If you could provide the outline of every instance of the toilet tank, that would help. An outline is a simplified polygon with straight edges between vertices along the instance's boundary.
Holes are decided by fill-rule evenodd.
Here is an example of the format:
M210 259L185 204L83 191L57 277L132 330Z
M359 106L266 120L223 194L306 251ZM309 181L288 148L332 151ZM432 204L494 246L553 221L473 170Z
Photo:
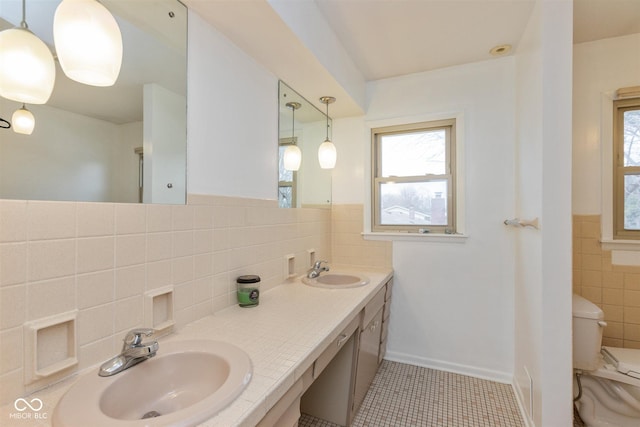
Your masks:
M604 321L604 313L599 307L581 296L574 294L572 299L573 313L573 366L575 369L590 370L594 370L598 368L600 360L600 354L603 330L606 325Z

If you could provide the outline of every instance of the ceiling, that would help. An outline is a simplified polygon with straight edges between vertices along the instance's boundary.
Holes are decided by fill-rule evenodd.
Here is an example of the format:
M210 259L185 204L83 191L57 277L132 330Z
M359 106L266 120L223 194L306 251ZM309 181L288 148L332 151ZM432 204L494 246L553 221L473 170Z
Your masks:
M488 50L497 45L511 44L515 51L525 29L534 5L534 0L344 0L315 0L326 19L364 76L365 80L374 80L430 70L479 61L492 58ZM574 43L579 43L640 32L640 0L574 0Z
M508 44L516 46L526 26L534 4L533 0L494 1L478 0L368 1L351 1L315 0L318 6L367 81L403 75L484 60L491 58L490 49L497 45Z
M314 2L326 23L331 29L365 81L381 79L491 59L490 49L500 44L510 44L516 50L533 10L536 0L304 0ZM336 117L362 114L363 107L357 104L305 45L274 11L270 4L285 3L292 0L184 0L186 4L197 12L246 52L311 101L329 93L338 99L331 107L331 116ZM579 43L640 32L640 0L574 0L574 42Z
M631 34L640 33L640 0L574 0L574 43L579 43L614 37L622 36Z
M364 82L490 59L489 49L500 44L512 44L515 51L524 31L536 0L299 0L315 2L320 13L362 76ZM320 108L325 109L317 100L322 96L333 95L338 101L331 106L331 116L338 117L363 114L363 109L295 34L272 8L270 2L284 2L292 0L183 0L242 49ZM579 43L640 32L640 0L574 0L574 42ZM50 25L52 11L60 0L32 0L39 12L28 14L30 26L36 31L44 17L44 25ZM16 25L19 18L20 0L1 0L3 13L14 15L9 23L0 21L0 29ZM118 111L96 112L96 116L104 118L120 114L130 119L136 115L131 108L140 111L140 99L128 102L128 108L118 107ZM123 64L118 96L121 100L131 91ZM175 74L167 67L173 60L150 67L156 70L166 70L168 75ZM89 94L76 90L76 98L93 99ZM66 102L55 91L52 100L62 105ZM145 3L158 3L153 9L162 10L159 6L165 0L145 0ZM124 63L135 64L140 55L134 54ZM146 39L141 50L150 50L151 43ZM70 82L63 81L55 83L61 89ZM117 6L122 0L109 1L110 6ZM48 29L41 37L52 44L45 34L51 34ZM147 14L133 12L134 16L142 17ZM166 25L157 32L166 32ZM172 35L168 40L179 40ZM87 111L97 107L94 103ZM130 48L129 52L141 52ZM80 88L85 91L96 89Z

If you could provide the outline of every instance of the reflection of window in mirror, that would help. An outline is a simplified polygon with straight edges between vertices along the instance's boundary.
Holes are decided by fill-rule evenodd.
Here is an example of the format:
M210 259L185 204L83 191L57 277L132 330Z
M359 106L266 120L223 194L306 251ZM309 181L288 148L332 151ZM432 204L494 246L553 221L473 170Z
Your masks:
M297 144L297 137L291 138L279 138L279 174L278 195L279 207L286 208L296 207L297 179L297 172L285 169L284 164L284 153L287 147L288 146Z

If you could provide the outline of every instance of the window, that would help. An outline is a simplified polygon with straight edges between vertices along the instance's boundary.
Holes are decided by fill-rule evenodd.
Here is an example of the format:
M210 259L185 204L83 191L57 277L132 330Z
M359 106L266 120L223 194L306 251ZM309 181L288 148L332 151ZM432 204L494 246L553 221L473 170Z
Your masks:
M295 138L281 138L279 142L279 173L278 196L279 207L284 208L289 208L296 207L297 191L297 172L285 169L284 164L284 152L287 146L294 144L297 144L297 137Z
M403 231L423 233L455 233L455 119L451 119L372 129L373 179L373 188L372 227L373 231Z
M613 133L614 159L613 195L614 239L640 239L640 98L632 98L614 101Z

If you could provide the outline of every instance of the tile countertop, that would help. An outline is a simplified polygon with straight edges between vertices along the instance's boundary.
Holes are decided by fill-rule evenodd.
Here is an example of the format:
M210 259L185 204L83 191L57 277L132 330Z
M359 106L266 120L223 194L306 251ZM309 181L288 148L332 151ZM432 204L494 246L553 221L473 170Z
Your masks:
M250 357L253 364L253 376L248 386L235 401L212 418L199 425L207 427L255 426L267 412L302 375L313 363L325 348L364 307L393 274L389 269L382 270L351 268L332 265L332 272L340 272L366 275L371 281L362 287L343 289L326 289L303 285L298 277L261 294L259 307L241 308L235 305L187 325L179 331L159 340L161 353L163 342L193 339L209 339L229 342L243 349ZM49 415L46 419L32 420L33 424L20 420L14 420L21 425L38 426L49 426L53 409L66 390L75 382L76 376L31 395L42 400ZM6 404L0 411L0 425L9 419L9 413L13 412L13 404Z

